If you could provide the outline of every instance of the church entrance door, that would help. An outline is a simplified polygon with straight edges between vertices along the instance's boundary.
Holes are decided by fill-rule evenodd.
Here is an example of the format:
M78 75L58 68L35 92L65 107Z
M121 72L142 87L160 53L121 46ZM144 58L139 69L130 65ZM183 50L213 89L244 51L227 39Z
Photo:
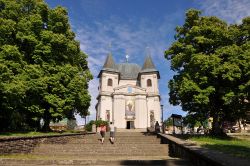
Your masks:
M134 129L135 128L134 123L134 121L127 121L126 129Z

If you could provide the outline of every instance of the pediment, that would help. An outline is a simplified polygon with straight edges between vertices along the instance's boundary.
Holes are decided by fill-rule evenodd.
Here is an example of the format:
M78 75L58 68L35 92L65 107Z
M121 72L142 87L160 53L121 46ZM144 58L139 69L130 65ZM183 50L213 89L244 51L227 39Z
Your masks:
M147 91L145 90L147 89L143 88L137 86L131 85L122 85L124 86L120 86L115 88L114 89L115 94L116 92L127 93L144 93Z

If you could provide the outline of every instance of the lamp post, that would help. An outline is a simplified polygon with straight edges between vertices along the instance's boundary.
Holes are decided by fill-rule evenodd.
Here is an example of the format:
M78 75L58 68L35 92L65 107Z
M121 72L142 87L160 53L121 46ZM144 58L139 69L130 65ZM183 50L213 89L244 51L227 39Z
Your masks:
M159 105L161 106L161 112L162 114L161 119L163 125L163 105Z
M163 120L163 105L159 105L161 106L161 111L162 115L161 118L162 124L161 122L162 128L162 133L165 133L165 126Z

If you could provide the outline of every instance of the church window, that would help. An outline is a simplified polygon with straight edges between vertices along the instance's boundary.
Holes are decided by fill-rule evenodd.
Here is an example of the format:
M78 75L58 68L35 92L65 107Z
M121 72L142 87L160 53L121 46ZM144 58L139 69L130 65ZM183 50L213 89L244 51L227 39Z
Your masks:
M128 87L127 91L128 89L128 93L132 93L132 87Z
M112 79L108 79L108 86L113 86L113 82Z
M152 87L152 83L151 79L148 79L147 82L147 87Z

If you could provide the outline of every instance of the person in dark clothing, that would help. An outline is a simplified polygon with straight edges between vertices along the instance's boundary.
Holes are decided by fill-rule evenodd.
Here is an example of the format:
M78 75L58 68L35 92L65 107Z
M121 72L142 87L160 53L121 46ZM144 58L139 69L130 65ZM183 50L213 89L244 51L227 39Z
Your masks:
M160 132L160 126L158 122L159 121L156 121L155 128L155 132L158 133Z

